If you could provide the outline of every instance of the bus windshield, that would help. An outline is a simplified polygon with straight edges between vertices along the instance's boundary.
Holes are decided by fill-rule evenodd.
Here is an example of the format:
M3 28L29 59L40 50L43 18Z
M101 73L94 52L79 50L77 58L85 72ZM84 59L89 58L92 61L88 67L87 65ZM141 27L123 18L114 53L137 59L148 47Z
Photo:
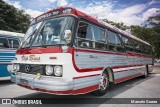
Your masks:
M40 22L38 23L33 25L28 28L30 29L28 29L26 34L25 35L24 39L22 40L22 44L21 48L29 47L33 38L35 33L34 33L40 26L42 22Z
M61 44L68 44L69 42L68 43L65 37L65 31L69 31L72 32L73 25L74 21L74 18L69 16L66 17L61 17L49 19L45 20L42 24L42 22L40 22L36 24L31 26L27 32L26 37L28 39L25 40L23 45L22 48L27 47L29 44L31 47L48 46L49 46ZM40 26L41 24L41 28ZM33 30L30 30L31 29ZM37 33L34 33L35 32Z

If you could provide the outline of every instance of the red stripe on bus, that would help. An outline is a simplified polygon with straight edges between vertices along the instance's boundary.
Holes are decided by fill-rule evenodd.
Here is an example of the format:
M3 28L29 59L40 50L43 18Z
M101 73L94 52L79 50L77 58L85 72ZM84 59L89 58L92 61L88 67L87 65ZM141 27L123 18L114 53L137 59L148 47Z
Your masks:
M137 73L137 74L132 75L121 78L115 80L115 82L116 84L130 79L143 75L141 73Z
M79 89L73 90L59 91L47 90L43 89L35 88L34 89L28 86L23 85L19 84L18 83L19 86L29 89L38 91L47 93L56 94L65 94L63 95L68 94L74 94L72 95L80 94L84 94L98 89L99 87L99 85L98 84L91 86Z
M50 53L62 53L62 51L61 47L55 46L53 47L41 48L35 47L37 48L25 49L20 49L16 51L16 54L37 54Z
M93 75L81 76L77 77L73 77L73 79L85 78L89 77L98 76L101 74L95 74Z

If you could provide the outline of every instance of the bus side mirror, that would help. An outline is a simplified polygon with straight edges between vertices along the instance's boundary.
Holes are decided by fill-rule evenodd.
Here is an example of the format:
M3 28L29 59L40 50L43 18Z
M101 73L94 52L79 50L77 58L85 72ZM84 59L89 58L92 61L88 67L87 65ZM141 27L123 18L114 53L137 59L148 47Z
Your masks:
M64 40L65 39L69 44L70 40L71 42L72 34L71 30L65 30Z
M24 37L19 39L20 43L19 47L21 47L23 44L25 40L24 41Z
M13 39L11 42L11 48L13 48Z

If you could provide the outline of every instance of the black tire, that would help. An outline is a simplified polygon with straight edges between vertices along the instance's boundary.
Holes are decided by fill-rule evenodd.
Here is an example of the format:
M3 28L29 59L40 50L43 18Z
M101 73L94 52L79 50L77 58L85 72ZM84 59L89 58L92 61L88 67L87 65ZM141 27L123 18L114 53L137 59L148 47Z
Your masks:
M146 64L146 69L143 76L141 77L145 78L148 77L148 66Z
M99 86L99 89L91 93L96 96L101 96L105 95L109 88L109 76L107 72L105 70L102 74Z

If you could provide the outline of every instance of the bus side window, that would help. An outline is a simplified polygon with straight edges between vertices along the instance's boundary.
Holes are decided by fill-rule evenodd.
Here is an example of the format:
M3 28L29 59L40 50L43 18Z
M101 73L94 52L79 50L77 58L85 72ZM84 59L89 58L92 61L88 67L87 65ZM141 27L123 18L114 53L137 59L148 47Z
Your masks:
M106 41L105 34L105 30L101 28L96 26L92 26L92 31L93 39L95 42L95 46L93 46L97 49L106 50Z
M135 49L134 48L134 44L133 40L130 39L126 37L122 36L121 36L123 43L125 46L127 51L129 51L133 52Z
M5 38L0 38L0 48L9 48L7 39Z
M115 51L124 52L124 49L122 45L121 44L120 37L119 39L118 34L114 33L115 32L108 31L107 40L109 44L109 50Z
M89 40L92 40L91 25L88 24L83 22L80 22L79 25L77 34L78 40L78 46L81 47L88 48L92 48L92 42Z
M140 48L141 44L139 42L135 41L134 40L134 45L135 49L134 52L141 53L141 46Z
M20 43L19 43L18 39L10 39L9 37L8 41L9 43L9 47L15 49L17 49L19 47Z

